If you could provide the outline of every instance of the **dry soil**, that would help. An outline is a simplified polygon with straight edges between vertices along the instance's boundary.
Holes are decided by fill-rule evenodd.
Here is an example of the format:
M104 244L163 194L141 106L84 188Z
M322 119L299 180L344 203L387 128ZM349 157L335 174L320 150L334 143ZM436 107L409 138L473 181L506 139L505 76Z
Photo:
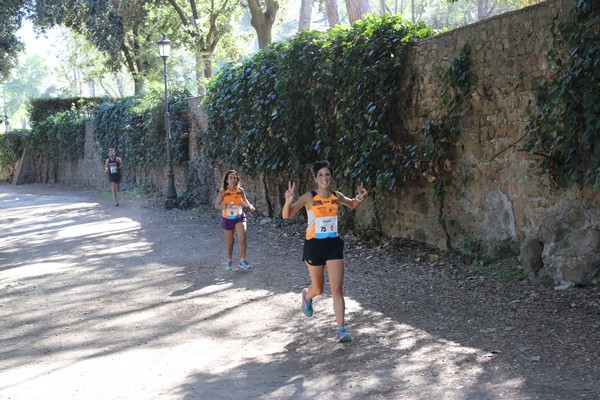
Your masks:
M120 207L115 207L109 194L42 185L0 186L0 399L390 399L600 399L600 291L595 287L556 290L538 286L526 278L505 278L518 274L518 263L496 264L496 274L480 262L410 243L365 241L349 232L345 233L347 265L345 287L348 327L355 340L345 346L334 342L335 327L329 290L314 301L315 315L307 319L300 311L300 291L310 282L301 258L303 225L269 220L258 212L249 216L248 253L254 268L249 272L224 271L224 239L215 210L165 210L159 200L126 193Z

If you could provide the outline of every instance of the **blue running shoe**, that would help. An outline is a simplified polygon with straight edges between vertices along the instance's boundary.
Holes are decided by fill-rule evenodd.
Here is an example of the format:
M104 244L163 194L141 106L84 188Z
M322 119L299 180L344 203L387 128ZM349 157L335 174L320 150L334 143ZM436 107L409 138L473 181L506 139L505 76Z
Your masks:
M225 268L228 272L229 271L233 269L233 262L230 260L228 260Z
M346 331L345 327L342 326L337 330L336 339L339 343L347 343L352 341L350 334Z
M311 317L313 314L312 300L308 300L306 297L308 290L306 287L302 292L302 310L304 314L308 317Z
M251 269L251 265L245 260L241 260L238 265L238 269L245 271L249 270Z

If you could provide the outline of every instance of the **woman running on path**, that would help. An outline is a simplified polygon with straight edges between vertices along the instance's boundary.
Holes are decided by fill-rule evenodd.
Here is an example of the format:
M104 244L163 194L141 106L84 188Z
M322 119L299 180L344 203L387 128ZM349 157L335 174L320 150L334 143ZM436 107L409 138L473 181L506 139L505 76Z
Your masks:
M345 303L343 293L344 267L344 260L343 256L344 244L343 240L338 236L337 223L338 208L340 203L351 209L355 209L368 194L362 183L359 185L358 194L355 198L349 198L340 192L332 191L331 188L334 172L328 161L317 161L312 169L317 189L304 194L294 202L294 195L295 183L289 182L288 189L285 193L285 203L282 210L282 216L285 220L291 217L304 207L308 216L308 224L303 252L303 259L306 263L311 280L311 285L302 291L302 310L307 317L312 316L313 310L312 299L323 293L324 281L324 269L326 265L333 301L333 306L337 327L336 340L341 343L351 342L352 338L345 328Z
M237 234L240 246L240 261L237 267L242 270L249 270L251 266L246 259L246 248L247 244L246 240L247 218L242 206L246 206L251 211L255 210L254 206L247 200L244 189L239 186L240 181L239 174L234 170L230 170L225 173L223 180L223 186L220 190L215 201L215 208L222 211L221 226L225 234L227 259L226 270L233 270L234 229Z

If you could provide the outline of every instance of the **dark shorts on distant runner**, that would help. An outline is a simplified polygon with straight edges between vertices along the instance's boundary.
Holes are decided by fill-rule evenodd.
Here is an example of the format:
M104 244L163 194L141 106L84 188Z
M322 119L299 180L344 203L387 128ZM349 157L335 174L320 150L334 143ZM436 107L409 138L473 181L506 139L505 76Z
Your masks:
M303 251L303 261L307 262L309 265L318 266L325 265L327 260L334 260L343 259L344 242L338 235L338 237L319 239L315 239L305 240Z
M110 174L108 175L109 179L109 182L114 183L120 184L121 178L121 174L119 173L117 174Z
M247 221L247 219L245 213L241 213L243 214L238 218L234 219L221 218L221 226L223 230L234 230L237 223L243 223Z

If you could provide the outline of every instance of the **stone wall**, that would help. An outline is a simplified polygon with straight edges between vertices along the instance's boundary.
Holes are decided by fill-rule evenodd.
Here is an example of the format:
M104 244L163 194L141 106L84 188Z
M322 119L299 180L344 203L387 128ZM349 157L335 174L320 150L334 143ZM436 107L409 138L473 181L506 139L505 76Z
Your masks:
M600 263L599 212L600 194L589 188L555 189L540 171L539 161L522 150L526 124L534 103L536 87L551 79L547 56L552 44L551 26L556 15L566 15L575 3L569 0L556 0L543 3L499 16L415 43L407 54L408 64L404 81L397 83L408 90L403 104L399 106L399 121L406 121L402 129L409 132L418 132L426 117L433 118L441 112L440 93L444 86L439 73L447 70L452 60L458 58L464 45L470 49L471 72L474 79L473 91L463 105L460 127L462 134L457 145L458 157L453 168L454 187L447 189L443 208L433 196L431 186L427 184L411 186L395 196L378 195L375 203L371 195L356 212L359 227L383 232L386 237L412 239L442 248L476 249L491 257L521 253L524 244L539 243L539 251L526 249L530 255L524 263L528 272L541 275L549 282L596 282ZM251 183L246 179L245 186L258 207L280 213L285 182L277 177L261 177ZM559 223L564 215L585 215L585 220L572 231L570 222ZM551 236L558 242L547 242L547 224L554 227L565 225L560 231L569 233ZM549 255L551 249L569 249L570 258L561 253L562 261L558 263ZM439 222L443 213L446 227Z
M471 73L474 79L473 91L463 106L460 127L462 134L457 145L458 155L454 169L455 186L448 191L443 210L439 210L439 202L432 197L431 186L426 184L406 188L397 196L378 196L376 210L368 205L359 209L359 223L366 228L381 229L387 236L408 238L430 243L441 248L466 246L479 241L493 249L505 241L517 243L536 234L545 217L577 202L586 209L598 206L600 196L587 188L553 189L546 176L540 174L539 160L522 151L523 137L536 87L550 78L547 55L552 43L551 26L555 15L568 13L574 2L567 0L556 0L543 3L505 14L414 43L407 55L407 80L397 83L407 89L405 103L398 109L399 121L406 121L402 129L409 132L419 132L425 118L441 113L440 93L444 85L439 75L449 67L452 60L458 58L464 45L470 48ZM448 235L443 229L438 220L441 211L447 216ZM273 198L275 212L279 212L282 198ZM281 181L271 187L270 193L280 192ZM266 207L267 199L258 198L257 203Z
M437 221L440 213L431 197L429 187L421 188L431 207L424 207L418 204L409 207L415 194L412 189L399 198L391 199L394 204L384 209L403 209L403 214L384 219L391 222L384 227L389 234L424 240L441 247L450 244L454 247L469 246L478 241L491 250L503 242L515 242L535 234L545 215L563 207L565 203L579 198L580 194L577 190L553 192L545 176L540 176L538 162L521 150L524 130L530 109L529 103L534 100L536 86L549 78L546 55L552 43L550 27L554 16L561 11L562 1L544 3L502 15L422 41L413 47L410 56L413 83L410 95L412 117L407 127L410 132L416 132L430 111L435 119L436 111L440 109L440 89L443 85L436 72L446 70L451 60L459 57L462 46L468 46L470 50L471 72L474 78L474 90L463 106L462 134L458 144L459 158L454 166L454 189L448 190L443 211L446 216L448 236Z
M382 231L386 237L412 239L442 248L479 249L491 256L516 253L526 244L524 264L531 274L543 274L552 282L580 282L583 278L595 282L600 261L600 217L599 213L600 195L589 188L554 189L540 172L539 161L521 150L524 130L535 94L535 88L549 78L547 53L552 44L551 27L555 15L567 13L574 4L573 0L554 0L499 16L415 43L407 54L405 81L397 83L407 88L404 103L397 108L405 125L402 130L417 133L426 117L441 113L440 92L444 85L439 77L466 44L470 48L471 72L474 78L473 90L462 109L461 136L457 145L458 157L453 168L454 187L447 189L444 207L433 197L431 185L423 184L407 188L397 195L377 194L371 188L371 195L356 211L356 224L363 230ZM99 154L103 152L94 141L90 126L86 135L84 158L75 162L52 166L38 159L36 175L39 182L52 182L108 189ZM211 205L220 186L223 172L235 165L210 170L199 158L198 134L209 122L200 107L200 99L189 99L189 105L194 121L190 138L191 159L196 161L197 179L206 187L195 197ZM271 216L279 216L287 183L284 177L262 175L256 178L241 176L250 200L258 209ZM160 191L165 187L166 174L149 166L142 170L132 171L126 168L125 181L149 186ZM176 190L182 194L185 170L175 167ZM313 183L309 176L296 187L305 189ZM578 265L577 254L587 254L585 267ZM565 215L577 215L576 223L560 221ZM549 258L555 252L566 262L559 264ZM445 215L445 229L440 222L440 214ZM341 187L346 194L352 195L352 189ZM558 250L570 247L571 251Z
M474 90L463 109L462 133L458 146L460 156L455 166L453 190L448 191L444 209L448 231L447 236L437 221L439 214L428 188L424 188L423 194L429 206L412 205L414 191L407 191L402 197L390 199L391 205L382 209L395 211L385 226L386 233L391 236L409 237L431 243L441 247L448 244L455 248L480 246L491 255L505 254L512 250L518 252L521 244L532 238L538 240L541 227L548 218L569 214L571 209L579 210L588 217L586 229L596 229L600 223L599 207L600 195L589 188L556 189L551 186L547 176L540 174L539 161L522 150L523 138L528 117L534 103L536 87L546 82L550 77L547 54L552 44L551 25L556 14L566 15L575 2L558 0L550 1L500 16L420 42L412 49L411 66L415 84L410 95L413 106L409 108L413 116L407 129L416 131L429 111L439 110L439 89L442 85L434 71L447 70L449 61L459 56L461 47L468 45L470 49L471 70L475 79ZM555 277L566 276L568 272L546 271ZM588 253L584 249L573 248L575 252ZM555 243L546 243L546 249Z
M100 190L110 190L110 185L104 167L104 161L108 155L108 149L101 149L99 145L94 138L93 125L92 121L87 121L85 125L85 135L84 152L81 158L75 160L56 163L50 162L41 155L36 155L35 164L35 181L39 183L57 183L69 186L89 188L94 188ZM166 167L159 171L152 165L133 168L128 165L128 160L123 160L125 166L121 183L122 188L128 185L140 185L160 193L166 191ZM178 166L173 166L176 191L180 194L184 186L186 169Z
M24 150L22 155L20 159L17 163L14 171L13 178L13 184L17 185L33 183L36 182L35 165L35 155L32 149L28 145Z

